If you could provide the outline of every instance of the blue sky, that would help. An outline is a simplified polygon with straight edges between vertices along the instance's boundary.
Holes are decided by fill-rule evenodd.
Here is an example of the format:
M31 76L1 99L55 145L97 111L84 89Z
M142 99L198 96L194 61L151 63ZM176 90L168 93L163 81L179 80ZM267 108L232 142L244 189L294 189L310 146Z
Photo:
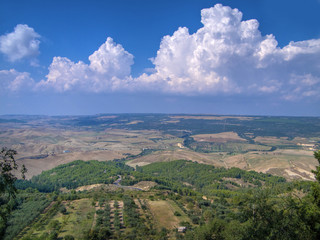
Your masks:
M0 6L0 114L36 114L59 115L138 112L165 113L196 113L219 114L320 116L320 27L320 0L281 0L224 0L219 1L199 0L161 0L74 1L2 0Z

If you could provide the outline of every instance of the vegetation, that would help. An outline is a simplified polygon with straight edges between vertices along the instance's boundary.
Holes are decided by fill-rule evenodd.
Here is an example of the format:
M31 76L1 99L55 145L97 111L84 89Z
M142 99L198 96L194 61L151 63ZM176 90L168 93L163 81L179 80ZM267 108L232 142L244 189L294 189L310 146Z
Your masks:
M14 184L17 178L12 171L19 169L14 157L18 153L14 150L5 148L0 149L0 238L3 236L8 224L8 217L10 213L16 204L15 200L16 196L16 189ZM24 174L26 171L24 164L21 169L22 178L24 178Z
M263 185L261 184L274 185L286 182L284 178L256 172L252 171L247 171L236 168L227 169L223 168L217 168L213 166L195 163L190 161L182 160L167 162L162 162L150 164L138 169L144 174L160 177L164 177L177 182L187 183L193 187L198 191L203 193L212 195L215 190L219 189L240 188L242 184L248 186L253 186L258 187Z
M60 188L74 189L80 186L88 185L92 184L103 183L107 184L112 183L116 180L118 175L125 175L134 170L122 162L114 161L101 162L93 160L87 162L78 160L70 163L61 165L55 168L48 171L45 171L41 174L32 178L30 181L18 181L16 185L17 186L22 189L25 189L29 187L33 187L38 189L40 191L47 192L51 192L56 190L60 191Z
M134 169L126 165L122 160L104 162L92 161L77 161L62 165L34 177L30 181L22 180L17 181L13 175L9 188L2 188L1 197L1 210L9 209L5 216L2 239L160 239L289 239L320 239L320 167L314 170L316 182L287 182L284 178L235 168L226 169L184 160L155 163ZM122 185L132 185L141 181L152 181L158 184L147 192L134 188L126 188ZM104 188L97 188L80 192L76 191L76 187L104 182ZM2 160L9 158L12 164L14 152L3 152ZM320 150L313 154L320 165ZM120 174L123 180L117 185L111 184L118 179ZM185 232L179 232L177 227L185 227ZM11 166L7 172L12 173L14 165ZM60 188L68 188L68 192L62 192ZM114 187L107 188L108 184Z
M12 239L19 234L22 230L30 225L34 220L39 217L42 212L48 207L52 200L52 198L42 193L37 192L36 190L29 189L26 191L21 191L18 193L14 202L13 212L8 221L4 239Z
M313 176L308 174L315 162L312 156L300 150L312 151L320 146L320 131L319 118L313 117L226 116L212 115L184 115L162 114L115 114L111 115L51 117L47 116L0 116L0 130L1 144L15 148L20 152L19 161L26 164L29 168L27 178L38 175L43 171L59 164L79 159L84 160L93 159L101 161L118 159L126 162L131 166L175 159L186 159L219 166L248 168L259 171L265 171L285 177L291 180L298 177L311 180ZM221 139L217 137L202 139L196 136L203 135L222 135L229 134L237 137ZM290 173L284 170L290 168Z

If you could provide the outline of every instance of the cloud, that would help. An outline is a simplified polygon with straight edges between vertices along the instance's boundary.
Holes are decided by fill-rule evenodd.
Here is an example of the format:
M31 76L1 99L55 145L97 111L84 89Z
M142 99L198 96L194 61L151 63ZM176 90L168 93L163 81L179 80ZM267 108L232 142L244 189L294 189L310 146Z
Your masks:
M27 25L22 24L18 24L15 28L13 32L0 36L0 52L4 54L8 57L9 61L14 62L21 59L26 58L32 58L36 57L39 53L39 48L40 40L39 42L40 35L34 31L35 30Z
M228 95L245 96L269 96L287 100L297 100L305 98L319 98L320 84L320 39L314 39L296 42L290 42L287 46L279 47L275 36L271 34L263 36L259 30L259 22L254 19L243 21L241 11L217 3L215 7L201 10L201 21L203 26L191 35L186 27L180 27L172 35L164 36L155 57L150 60L155 66L136 78L131 77L131 67L133 63L133 56L109 37L89 58L89 65L81 61L74 62L65 57L55 57L49 67L49 72L45 79L37 83L33 89L37 90L44 89L61 92L70 91L98 92L119 91L142 92L158 92L166 94L223 96Z
M34 87L35 83L33 79L31 78L29 73L25 72L17 72L16 70L12 69L10 70L0 70L0 86L1 88L0 93L24 91L26 90L30 90Z
M111 38L107 38L106 42L100 46L101 47L89 57L90 64L86 64L81 61L75 63L64 57L55 57L49 67L49 72L45 80L43 80L37 84L36 89L50 89L52 88L59 92L77 90L75 91L97 92L108 91L123 88L123 81L130 81L131 66L133 63L133 56L125 50L120 44L116 44Z
M153 60L155 73L149 75L145 74L134 80L137 87L143 85L151 90L156 89L172 93L197 95L202 94L209 94L213 95L226 94L277 94L286 99L293 98L292 94L299 94L303 96L312 96L311 88L320 90L319 80L320 74L320 39L309 40L298 42L292 42L283 48L279 47L275 37L271 34L266 36L260 34L258 21L254 19L242 21L242 14L239 10L217 4L215 6L201 11L203 27L191 35L186 27L180 28L171 36L165 36L162 40L156 56ZM304 83L312 81L312 86ZM310 79L306 80L297 81L297 79Z

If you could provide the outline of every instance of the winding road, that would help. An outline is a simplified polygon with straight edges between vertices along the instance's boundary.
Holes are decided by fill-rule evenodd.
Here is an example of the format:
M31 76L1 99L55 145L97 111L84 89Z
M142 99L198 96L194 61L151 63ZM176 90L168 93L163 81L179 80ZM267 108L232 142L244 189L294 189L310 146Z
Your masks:
M118 175L118 179L113 183L114 185L120 188L131 190L135 190L142 191L142 189L130 186L123 186L120 184L122 179L122 176L120 175Z

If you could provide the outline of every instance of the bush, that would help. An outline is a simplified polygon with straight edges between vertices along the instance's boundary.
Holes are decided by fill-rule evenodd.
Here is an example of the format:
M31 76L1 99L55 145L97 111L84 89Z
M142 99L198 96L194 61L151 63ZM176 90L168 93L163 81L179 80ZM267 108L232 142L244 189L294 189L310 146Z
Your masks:
M67 210L65 206L63 205L62 204L59 208L60 213L65 214L67 213Z
M195 224L199 224L200 220L201 219L197 216L191 216L192 223Z
M74 237L71 235L66 235L64 238L64 240L74 240Z
M181 213L177 211L175 211L174 214L176 216L181 216Z
M49 238L47 239L52 240L57 240L58 238L58 232L56 230L52 231L49 235Z

